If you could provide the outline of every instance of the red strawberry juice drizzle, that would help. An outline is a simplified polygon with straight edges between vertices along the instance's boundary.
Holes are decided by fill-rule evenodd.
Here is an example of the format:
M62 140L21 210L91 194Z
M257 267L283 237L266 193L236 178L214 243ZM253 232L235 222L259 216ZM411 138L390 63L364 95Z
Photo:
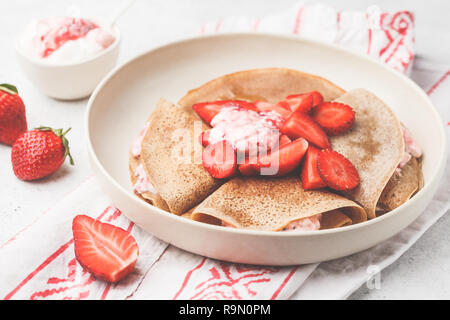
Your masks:
M95 29L100 27L91 21L79 18L69 17L65 17L61 25L57 28L48 32L40 37L44 49L41 54L41 58L45 58L49 56L67 42L71 40L76 40L86 36L88 32Z

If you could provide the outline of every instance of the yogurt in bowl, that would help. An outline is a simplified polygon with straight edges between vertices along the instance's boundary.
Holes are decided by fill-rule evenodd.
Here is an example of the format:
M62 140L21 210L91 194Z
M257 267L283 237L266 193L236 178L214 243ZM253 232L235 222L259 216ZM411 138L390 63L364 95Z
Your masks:
M62 64L78 62L93 57L113 44L116 39L114 35L114 31L109 27L90 19L62 16L64 17L53 17L36 20L30 22L19 39L19 46L27 56L33 59L39 59L43 62Z
M31 21L17 39L16 48L20 65L32 83L48 96L60 99L78 99L88 96L100 81L114 66L117 60L120 37L118 29L113 25L106 23L107 19L97 18L87 18L63 16L39 19Z

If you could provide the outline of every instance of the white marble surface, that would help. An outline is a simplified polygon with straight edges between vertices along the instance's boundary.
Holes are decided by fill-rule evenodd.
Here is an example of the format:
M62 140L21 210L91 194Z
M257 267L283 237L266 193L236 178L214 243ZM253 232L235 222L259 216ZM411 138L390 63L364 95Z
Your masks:
M0 22L0 38L2 42L0 53L0 81L16 84L26 105L29 127L44 125L58 127L72 127L69 137L76 164L73 168L66 163L52 178L36 182L23 182L15 178L11 168L9 147L0 144L0 244L5 241L36 218L38 214L58 201L86 179L91 173L86 153L83 118L87 100L64 102L47 98L36 90L20 71L14 56L13 41L15 36L31 18L65 13L70 5L77 5L81 10L82 15L106 15L120 4L120 0L73 1L61 0L20 0L12 1L0 0L2 11ZM201 23L228 15L262 16L292 5L297 0L268 1L256 0L138 0L118 22L123 38L119 62L124 62L138 53L163 43L179 38L187 30L195 31ZM423 299L434 298L439 299L450 298L450 232L450 215L445 215L406 253L391 266L381 272L381 289L370 290L363 286L349 298L353 299L389 299L408 298ZM322 0L340 9L363 9L374 3L386 10L408 9L415 12L417 55L450 67L450 22L447 17L450 7L450 1L424 0L348 0L338 1Z

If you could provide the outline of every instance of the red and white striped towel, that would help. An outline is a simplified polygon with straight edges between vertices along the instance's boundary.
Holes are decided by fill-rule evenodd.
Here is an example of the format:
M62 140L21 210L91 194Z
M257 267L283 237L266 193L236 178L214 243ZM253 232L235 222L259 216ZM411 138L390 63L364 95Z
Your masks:
M407 228L391 239L361 253L329 262L291 267L263 267L234 264L212 260L180 250L163 242L144 232L125 217L99 188L94 177L90 176L80 185L49 209L43 212L25 228L0 246L0 298L5 299L298 299L318 298L335 299L345 298L366 281L372 281L379 271L393 262L411 246L430 226L450 208L450 170L448 165L444 182L433 201L421 216ZM368 28L371 14L366 12L337 12L332 8L320 5L308 7L299 5L279 14L260 19L230 18L201 26L201 32L247 31L252 30L291 33L342 44L378 57L391 66L403 72L410 70L413 79L426 90L448 124L450 120L450 110L447 104L450 98L450 70L419 60L412 66L414 34L412 16L409 12L381 13L378 21L380 27ZM86 214L129 230L137 240L140 250L140 256L134 272L116 285L110 285L93 277L81 268L75 259L71 227L72 219L78 214ZM318 16L333 22L324 30L318 30Z

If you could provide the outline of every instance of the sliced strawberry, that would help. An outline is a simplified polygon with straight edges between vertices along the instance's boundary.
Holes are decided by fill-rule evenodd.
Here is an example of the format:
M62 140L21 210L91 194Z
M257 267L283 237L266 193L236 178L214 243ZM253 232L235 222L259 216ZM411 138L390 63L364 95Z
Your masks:
M320 151L320 150L315 147L310 145L307 151L301 174L303 188L306 190L325 188L327 186L320 176L318 170L317 165L317 161Z
M279 147L280 147L291 142L292 141L288 136L284 135L280 135L279 142Z
M224 107L229 107L234 106L243 108L257 112L259 112L258 108L252 103L246 101L236 100L221 100L217 101L198 103L193 105L192 107L199 116L203 121L210 125L212 120L220 111Z
M292 111L290 106L288 102L283 100L278 102L275 105L275 106L283 108L289 111Z
M291 114L292 113L289 108L284 107L286 106L281 106L277 104L272 104L267 102L261 101L256 101L254 103L260 112L273 112L271 111L278 113L283 119L287 119Z
M251 157L253 158L246 157L243 163L239 164L238 168L240 173L244 176L254 176L259 174L257 167L258 161L257 157Z
M313 107L313 96L310 94L297 94L299 95L295 95L287 96L290 98L286 98L286 102L289 106L292 112L294 112L309 113L310 111Z
M298 167L305 153L308 148L308 143L304 138L299 138L291 142L282 146L277 150L267 155L260 157L257 165L255 166L258 170L260 174L264 175L281 176L286 174L292 171Z
M330 149L320 151L317 161L317 166L320 176L327 185L329 187L336 190L350 190L359 185L359 175L356 169L349 160L339 153Z
M209 138L210 134L210 130L209 130L202 132L199 136L199 142L203 147L207 147L210 143Z
M138 246L134 238L125 230L107 223L103 223L84 215L77 215L73 221L72 226L74 241L75 255L81 266L98 278L110 282L117 282L133 271L137 260L139 251Z
M355 118L355 114L352 108L346 104L335 102L326 102L320 104L314 108L312 113L312 117L317 123L321 125L324 130L330 135L337 135L345 132L350 129L354 122Z
M236 152L228 142L224 141L220 141L210 145L204 149L202 157L202 163L205 169L215 178L221 179L228 178L234 176L237 172L237 161Z
M297 111L307 113L311 110L311 108L323 102L323 96L317 91L310 92L299 94L290 95L286 97L286 101L287 101L292 111ZM311 107L309 106L311 103Z
M296 139L302 137L311 143L317 146L322 149L329 148L330 144L329 140L327 136L321 127L311 118L305 114L296 112L294 112L285 122L282 128L281 127L281 132L287 136L292 139Z

